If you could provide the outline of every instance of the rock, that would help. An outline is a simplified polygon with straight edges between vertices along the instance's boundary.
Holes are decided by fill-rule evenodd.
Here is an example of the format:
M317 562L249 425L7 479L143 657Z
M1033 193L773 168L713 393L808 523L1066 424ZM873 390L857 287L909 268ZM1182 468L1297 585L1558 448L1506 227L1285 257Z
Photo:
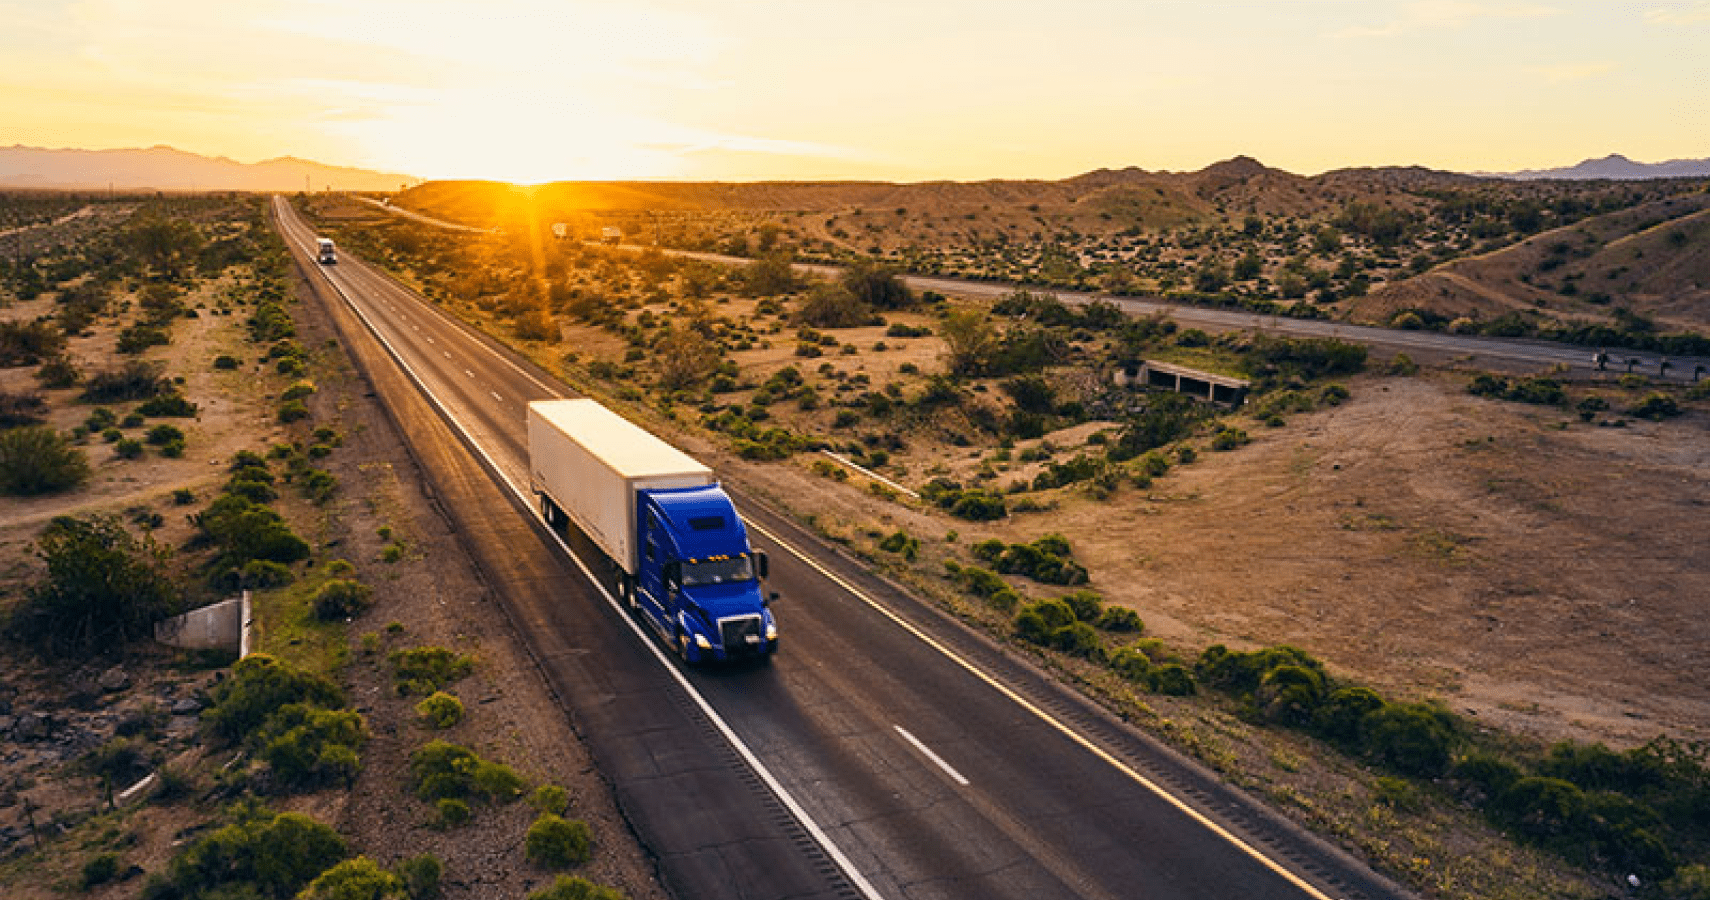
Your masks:
M108 669L99 676L98 685L103 692L112 693L124 690L131 685L131 677L119 665Z
M20 741L32 741L40 739L46 736L51 724L47 717L36 713L23 713L17 720L13 728L14 739Z
M173 715L195 715L203 709L204 704L199 698L192 696L181 698L174 702L170 710Z

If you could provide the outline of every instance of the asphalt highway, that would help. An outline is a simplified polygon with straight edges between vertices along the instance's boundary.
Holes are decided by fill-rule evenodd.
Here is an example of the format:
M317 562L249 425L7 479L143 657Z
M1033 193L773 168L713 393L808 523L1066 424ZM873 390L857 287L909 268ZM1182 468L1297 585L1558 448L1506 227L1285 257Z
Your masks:
M601 584L606 567L577 534L548 534L528 497L524 413L527 401L570 395L562 384L346 253L335 266L313 263L313 232L281 198L274 199L275 216L301 267L349 312L348 350L367 355L371 380L414 383L443 421L392 408L420 453L448 455L452 442L465 446L493 481L440 487L445 503L477 506L451 514L496 549L483 568L599 763L642 842L659 858L666 883L683 898L1158 898L1345 898L1406 896L1400 889L1185 760L733 489L757 545L770 553L783 648L774 663L740 668L684 669L630 619ZM378 340L385 354L353 345Z

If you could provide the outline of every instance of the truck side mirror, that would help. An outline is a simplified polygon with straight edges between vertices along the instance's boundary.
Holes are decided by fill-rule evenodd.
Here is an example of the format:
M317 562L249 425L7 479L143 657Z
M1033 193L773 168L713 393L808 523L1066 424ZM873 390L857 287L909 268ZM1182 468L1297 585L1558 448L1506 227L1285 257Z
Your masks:
M764 578L768 577L769 573L769 556L763 551L756 551L755 555L759 577Z

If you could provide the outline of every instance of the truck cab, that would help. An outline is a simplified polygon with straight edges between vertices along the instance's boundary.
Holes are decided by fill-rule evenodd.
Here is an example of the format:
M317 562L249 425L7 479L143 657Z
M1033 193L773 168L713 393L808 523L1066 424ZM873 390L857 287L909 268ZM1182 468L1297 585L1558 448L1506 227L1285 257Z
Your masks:
M329 238L319 238L317 242L318 250L318 262L323 265L336 264L337 258L334 241Z
M648 621L687 662L767 657L777 649L778 630L760 580L767 574L766 554L751 550L744 525L724 491L716 485L689 488L642 490L638 499L638 545L643 561L636 576L633 600Z

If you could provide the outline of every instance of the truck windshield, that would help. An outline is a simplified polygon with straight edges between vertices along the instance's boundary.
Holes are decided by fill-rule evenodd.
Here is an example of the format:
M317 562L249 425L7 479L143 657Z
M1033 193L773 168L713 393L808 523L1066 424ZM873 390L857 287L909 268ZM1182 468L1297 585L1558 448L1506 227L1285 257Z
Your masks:
M747 555L728 558L698 561L690 561L682 563L682 584L686 587L720 584L754 580L755 576L751 557Z

